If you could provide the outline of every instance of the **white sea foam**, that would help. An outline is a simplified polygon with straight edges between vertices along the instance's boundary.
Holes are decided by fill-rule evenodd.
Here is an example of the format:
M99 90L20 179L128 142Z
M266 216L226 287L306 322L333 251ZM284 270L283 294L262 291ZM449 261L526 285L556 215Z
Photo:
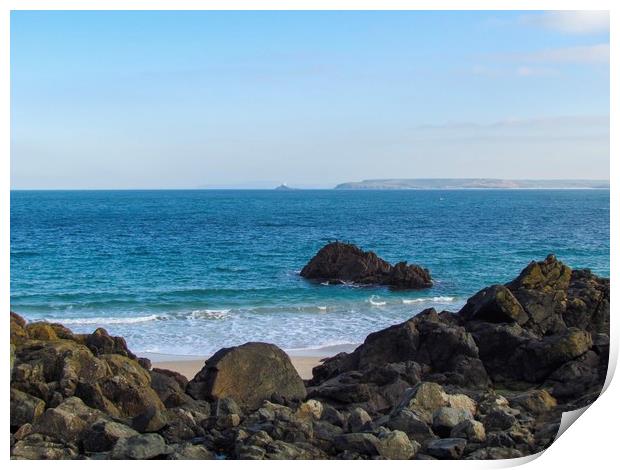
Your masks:
M101 317L79 318L46 318L45 321L67 325L72 324L78 325L83 324L94 324L98 325L103 324L130 324L147 322L168 319L168 317L164 315L157 315L153 314L148 316L128 317Z
M231 309L203 309L201 310L196 310L192 311L189 317L192 319L224 319L228 317L230 313Z
M326 311L327 310L327 306L318 306L318 309L322 311Z
M371 305L378 306L382 306L386 305L387 302L385 301L379 301L374 299L378 299L378 297L374 295L370 297L369 302Z
M455 297L445 296L439 296L435 297L424 297L412 299L402 299L403 304L412 304L426 302L437 302L441 303L452 302L455 300Z

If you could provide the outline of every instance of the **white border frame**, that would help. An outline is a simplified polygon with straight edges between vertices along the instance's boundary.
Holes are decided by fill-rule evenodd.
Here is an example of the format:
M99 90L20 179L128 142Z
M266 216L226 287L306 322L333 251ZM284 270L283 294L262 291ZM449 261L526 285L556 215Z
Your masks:
M0 116L0 262L0 311L8 312L10 307L10 20L10 10L267 10L609 10L611 25L610 135L611 259L619 259L617 242L620 236L618 229L619 175L619 164L612 156L616 155L618 147L618 100L620 33L618 26L620 15L620 2L597 0L494 0L383 0L360 0L356 1L338 0L254 0L203 1L191 0L92 0L88 1L68 0L5 0L0 8L0 69L2 112ZM326 468L386 466L408 468L412 465L435 469L452 468L488 468L512 467L529 462L530 468L547 468L551 466L564 469L592 467L609 468L617 458L617 428L620 424L614 419L619 417L620 387L617 382L611 382L618 355L619 322L615 319L618 312L616 290L612 289L610 369L606 384L607 390L579 419L579 424L572 426L545 452L533 457L503 461L431 461L401 462L353 461L289 462L261 461L250 463L242 461L182 462L173 464L202 469L205 465L232 468L243 468L247 465L265 468L305 467L320 466ZM10 465L37 468L41 465L52 467L82 465L81 461L68 462L52 461L43 464L35 461L10 461ZM7 383L2 389L1 401L3 422L9 422L9 388ZM9 321L0 323L5 341L4 354L8 354L9 336ZM618 278L618 265L611 262L610 271L613 286ZM147 465L159 468L170 466L171 461L150 461ZM6 356L0 363L5 377L9 376L9 362ZM97 466L110 465L109 461L91 461L86 465ZM9 440L5 444L5 459L9 460ZM118 462L113 465L131 465L127 462Z

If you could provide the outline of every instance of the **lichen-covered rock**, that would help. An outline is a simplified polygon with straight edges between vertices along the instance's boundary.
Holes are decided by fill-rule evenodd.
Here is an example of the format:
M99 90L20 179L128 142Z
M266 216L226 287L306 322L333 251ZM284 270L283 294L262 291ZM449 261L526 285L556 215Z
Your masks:
M486 431L483 424L477 420L467 419L454 426L450 433L450 437L455 438L463 438L474 443L480 443L486 441Z
M119 439L135 436L139 433L128 426L105 418L101 418L93 423L91 427L86 432L83 437L83 444L86 451L91 452L105 452L111 450Z
M508 288L501 285L493 285L480 291L468 300L466 304L459 313L465 320L476 320L485 321L493 323L515 323L522 325L528 321L529 317L521 305Z
M45 435L52 437L57 440L69 443L80 442L83 438L87 429L95 422L103 417L103 413L87 406L78 397L70 397L54 408L49 408L33 422L33 431Z
M277 395L287 400L300 401L304 399L306 395L304 383L293 366L288 356L280 349L273 345L265 343L247 343L239 347L221 349L208 360L203 368L188 385L187 393L195 399L206 399L213 400L226 397L231 397L240 405L245 408L254 409L258 408L264 400L268 400Z
M87 384L96 382L110 373L110 369L104 361L94 357L88 348L69 340L56 340L52 341L28 341L17 347L12 378L12 386L20 390L42 399L51 406L58 404L65 398L73 396L81 383Z
M420 444L415 441L412 442L407 435L407 434L401 431L396 430L394 431L385 431L378 434L379 443L379 454L384 458L391 460L408 460L414 457L420 448Z
M477 411L477 403L473 399L468 396L464 394L447 394L446 399L449 407L459 410L465 411L474 416Z
M432 416L432 429L439 437L449 437L453 428L457 426L460 423L466 420L473 419L472 414L466 410L447 407L441 407L434 412Z
M151 382L151 386L155 391L165 406L169 408L178 406L190 402L192 399L185 392L185 388L187 387L188 381L184 376L176 372L157 368L150 371Z
M390 415L387 422L388 429L404 431L410 439L421 443L428 440L437 437L426 422L421 419L415 412L405 408L396 411Z
M323 414L324 406L320 401L314 400L311 399L301 404L296 412L297 418L302 419L307 419L320 420Z
M13 431L27 423L31 423L45 411L45 402L38 398L11 387L10 394L10 426Z
M168 459L175 460L211 460L215 459L215 455L207 449L202 445L195 445L185 443L187 444L178 444L173 447L173 451L168 457Z
M136 357L128 348L125 340L121 337L110 336L104 328L97 328L93 333L85 336L83 341L86 346L97 356L105 354L115 354L128 357L132 359L136 359Z
M134 416L131 422L132 428L142 433L157 432L167 425L167 416L162 410L155 407L150 407L140 414Z
M563 315L566 309L567 294L572 272L571 268L558 261L554 255L549 255L543 262L531 262L516 279L506 285L528 314L529 319L525 326L538 334L545 334L549 332L558 332L566 327L563 319Z
M59 339L54 329L49 323L43 322L37 322L35 323L30 323L25 326L26 333L30 339L48 341L56 340Z
M496 447L484 447L473 452L466 457L466 460L494 460L511 459L523 457L525 455L520 451L514 448Z
M359 432L365 429L372 421L372 419L368 413L363 409L358 407L353 409L350 415L348 420L350 432L354 433Z
M75 459L79 453L78 445L61 441L50 436L37 433L32 433L15 443L11 450L11 459L38 460L58 460Z
M563 318L567 326L582 329L594 334L598 333L609 336L610 306L610 283L609 279L600 278L587 269L573 270L568 289L568 296L566 308Z
M436 383L428 382L422 382L415 387L407 391L398 408L406 408L414 412L420 419L429 424L433 422L433 414L441 408L447 405L447 400L446 395L442 387Z
M510 398L510 402L511 406L523 409L535 415L540 415L549 412L557 406L557 400L544 389L538 389L536 390L529 390L514 396Z
M125 418L132 418L152 409L161 411L165 408L158 395L150 386L150 373L140 366L137 361L126 356L115 354L104 354L99 357L107 363L111 373L98 381L98 390L83 391L80 395L87 401L89 399L93 400L92 406L102 409L113 416ZM101 395L96 394L99 390Z
M152 434L139 434L129 437L120 438L113 447L111 454L111 459L136 460L151 459L157 457L165 456L172 453L172 449L168 446L160 435L151 433Z

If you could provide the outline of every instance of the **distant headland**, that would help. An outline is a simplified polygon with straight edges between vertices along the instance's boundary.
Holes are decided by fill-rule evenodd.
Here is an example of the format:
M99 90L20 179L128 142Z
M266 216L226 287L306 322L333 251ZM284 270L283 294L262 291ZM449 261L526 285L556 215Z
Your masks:
M334 189L351 190L366 190L370 189L379 190L424 189L609 189L610 185L608 180L569 179L531 180L523 180L480 178L421 178L417 179L371 179L354 182L348 182L337 185Z

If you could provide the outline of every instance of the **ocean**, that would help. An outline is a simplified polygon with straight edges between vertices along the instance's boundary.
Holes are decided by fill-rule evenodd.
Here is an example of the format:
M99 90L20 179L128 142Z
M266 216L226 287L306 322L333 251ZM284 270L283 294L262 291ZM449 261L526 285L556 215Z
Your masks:
M317 190L292 191L208 190L134 191L11 191L11 309L31 320L59 321L77 332L88 332L102 326L112 334L124 336L134 352L191 355L208 355L221 348L251 341L268 341L290 351L360 343L372 331L406 320L428 307L457 311L481 287L511 280L532 260L542 259L550 252L572 267L589 267L598 275L609 276L610 255L609 214L609 190L469 190L357 191ZM436 283L431 289L415 291L396 291L381 287L327 286L303 280L298 273L304 265L325 243L335 240L351 242L393 263L402 260L428 267Z

